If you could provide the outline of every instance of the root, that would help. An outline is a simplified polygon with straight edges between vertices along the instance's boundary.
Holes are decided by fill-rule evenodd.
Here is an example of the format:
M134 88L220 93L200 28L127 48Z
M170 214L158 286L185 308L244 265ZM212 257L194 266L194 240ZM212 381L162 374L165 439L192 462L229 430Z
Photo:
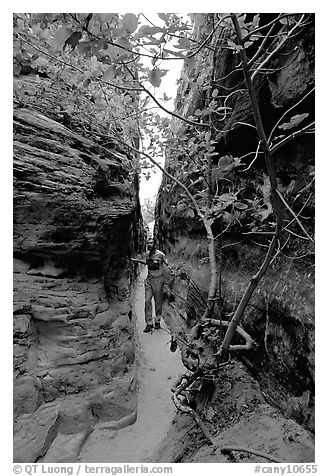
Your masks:
M193 375L189 376L185 375L181 376L180 385L175 386L175 390L172 396L173 403L180 412L186 413L192 416L192 417L201 429L203 433L211 445L215 444L214 443L213 437L205 425L202 421L197 412L188 406L183 404L178 398L178 396L182 391L187 389L201 374L200 370L197 370ZM183 382L184 378L186 380Z
M182 375L180 378L180 384L175 386L171 390L173 391L172 400L176 408L183 413L187 413L192 417L199 427L208 441L210 445L219 448L218 444L216 443L214 438L211 434L209 430L203 422L200 417L198 413L189 406L183 403L179 400L178 395L183 391L187 389L197 378L201 376L201 372L199 368L193 375ZM259 456L270 461L278 463L282 463L284 462L270 455L259 451L241 447L236 447L224 446L219 449L224 454L226 454L235 451L247 453Z
M256 455L269 460L273 462L279 463L283 463L283 461L279 460L276 458L266 453L265 453L247 448L239 447L233 447L225 446L220 448L220 450L223 454L228 453L235 451L247 453Z
M229 348L229 352L231 351L248 350L252 349L255 343L251 336L243 329L239 326L237 326L236 331L244 340L245 338L245 344L239 345L230 345ZM210 325L228 327L230 323L229 321L213 319L208 319L207 321Z
M202 421L197 412L188 406L181 403L177 397L175 392L172 396L172 399L177 409L182 412L191 415L194 420L198 425L207 439L211 445L215 445L214 440L210 432Z

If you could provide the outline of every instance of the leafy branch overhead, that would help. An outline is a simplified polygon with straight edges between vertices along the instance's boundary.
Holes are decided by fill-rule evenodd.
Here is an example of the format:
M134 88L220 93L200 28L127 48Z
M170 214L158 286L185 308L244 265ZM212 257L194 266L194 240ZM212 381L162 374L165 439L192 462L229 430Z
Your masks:
M165 154L165 150L173 150L179 172L178 181L171 182L170 188L183 185L188 191L186 198L171 206L171 212L184 212L187 218L200 217L210 227L220 220L228 227L245 227L250 232L274 230L273 216L281 201L272 192L279 184L271 184L272 170L263 175L264 184L256 190L253 199L245 192L246 180L243 172L251 169L255 162L269 157L296 137L313 132L313 123L309 122L309 112L293 113L293 106L288 117L285 112L267 139L267 150L263 150L264 139L263 132L251 162L245 162L243 157L219 156L218 143L222 135L240 125L258 130L257 122L242 123L238 121L227 126L234 112L235 101L247 93L247 84L240 84L234 91L225 91L220 85L225 78L216 78L215 65L218 54L224 52L236 57L230 74L247 69L252 83L258 73L270 75L275 71L271 63L291 38L297 38L306 26L309 19L308 15L278 14L268 23L261 23L261 15L237 14L239 31L234 27L232 14L190 14L188 19L173 13L158 14L158 21L155 25L143 14L92 13L28 14L14 14L14 71L17 76L28 68L54 82L64 82L72 91L72 100L68 101L63 112L70 118L83 109L86 118L84 127L91 132L96 129L98 136L115 138L137 150L146 143L148 152L156 156ZM170 61L184 60L182 76L200 71L191 87L195 100L195 109L183 113L169 110L165 105L168 97L164 92L160 100L156 92L168 70ZM141 165L148 177L151 166L157 164L141 157ZM179 133L193 126L197 134ZM243 69L239 58L244 56ZM194 35L198 28L202 35Z

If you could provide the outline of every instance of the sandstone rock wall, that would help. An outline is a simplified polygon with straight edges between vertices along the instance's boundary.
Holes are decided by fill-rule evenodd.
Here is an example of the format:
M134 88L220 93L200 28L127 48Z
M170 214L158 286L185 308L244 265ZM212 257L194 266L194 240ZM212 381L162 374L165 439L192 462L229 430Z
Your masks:
M206 49L195 57L195 63L192 68L184 66L180 80L176 101L176 110L181 114L187 116L194 113L198 109L202 110L206 105L210 80L214 80L214 86L218 91L218 96L224 98L229 94L229 98L226 102L218 103L219 106L227 106L231 109L225 120L216 119L217 115L212 115L212 139L217 141L216 149L217 157L213 157L213 166L217 165L219 158L223 156L243 157L242 161L247 167L253 158L258 145L258 137L255 129L244 124L254 125L253 115L247 92L243 88L243 74L237 67L240 57L227 48L218 48L216 55ZM274 72L256 77L254 83L264 128L268 135L280 117L300 101L299 106L292 109L290 114L286 116L286 123L294 114L309 113L308 122L314 121L314 93L315 71L314 42L314 19L312 15L303 33L287 41L283 50L268 65ZM289 185L293 190L292 199L306 186L314 165L314 135L305 133L274 153L274 157L279 185L285 190ZM202 234L202 227L197 219L184 216L182 212L172 211L169 205L175 205L181 196L178 185L166 190L167 180L164 175L157 203L157 216L161 217L156 226L163 244L175 241L176 237L187 234L198 236ZM177 138L183 135L194 138L199 132L182 122L174 119L172 125ZM266 170L263 158L259 156L249 173L249 183L261 180L262 173ZM202 43L207 26L211 24L211 14L206 14L203 26L195 29L194 35L196 40ZM210 45L213 49L228 33L220 30L212 36ZM171 159L175 148L173 141L172 151L168 148L166 156L166 166L170 172L174 171L174 164ZM260 14L267 23L273 15Z
M54 90L46 80L40 81L30 76L15 79L15 92L20 95L19 101L15 101L14 120L14 429L14 460L18 462L34 462L43 457L44 462L74 461L84 440L98 421L117 420L135 414L136 406L134 363L134 325L130 302L131 272L128 259L137 245L140 226L140 208L137 196L137 185L131 165L131 158L117 146L104 147L91 135L77 130L76 124L63 124L60 103L64 104L69 92L60 89ZM38 95L43 87L43 103Z
M242 322L246 329L258 343L257 351L245 356L245 362L260 381L269 401L277 405L289 416L313 430L314 386L314 273L313 253L308 253L307 243L291 237L290 245L274 264L255 294ZM257 76L255 86L265 130L269 133L282 114L286 113L286 121L293 115L308 112L309 121L313 119L314 99L314 22L312 17L303 34L288 41L281 55L277 55L270 64L275 73ZM206 266L199 264L206 260L205 232L199 221L171 208L182 196L178 186L167 189L167 180L164 175L157 202L157 220L155 229L162 247L180 267L184 264L199 268L197 275L197 284L206 290ZM224 311L228 317L235 308L252 275L256 273L262 262L266 249L260 235L244 235L236 228L223 236L222 294L226 307ZM255 130L240 123L254 123L249 100L245 92L237 91L226 104L233 108L225 121L213 122L212 135L216 140L217 159L213 158L215 166L220 157L230 154L235 157L244 157L243 161L247 166L253 156L247 154L256 150L258 141ZM293 140L274 154L279 187L284 194L288 190L288 202L293 205L304 190L310 190L314 163L314 135L304 135ZM184 69L180 83L176 104L178 112L189 114L204 107L206 99L206 87L209 83L213 56L208 50L197 57L194 67ZM240 58L230 50L219 49L216 57L214 79L217 79L218 97L242 87L242 72L232 71ZM259 157L248 174L243 175L244 198L251 198L247 191L255 188L257 183L261 183L266 168ZM302 208L307 227L314 227L314 202L312 197ZM174 122L178 137L182 134L192 137L196 135L195 128ZM172 175L180 168L171 159L171 151L167 150L166 166ZM300 104L288 116L287 111L300 100ZM195 38L202 41L201 31L195 31ZM211 42L212 47L220 38L215 34ZM285 211L285 220L292 217Z
M194 341L194 349L203 349L200 354L201 363L206 365L207 371L211 368L216 370L217 376L214 384L209 371L202 382L198 382L188 394L188 403L195 409L216 443L217 447L210 445L204 440L204 436L190 415L178 412L174 422L160 446L154 461L163 462L199 463L260 462L261 457L237 452L232 456L220 452L220 447L229 446L242 447L265 452L275 456L282 461L295 462L312 462L314 458L314 435L295 420L295 409L304 412L303 418L309 411L305 395L299 399L278 384L269 386L270 399L268 395L268 389L259 378L254 378L235 352L227 364L218 369L213 354L217 349L208 333L199 340ZM180 275L173 280L167 288L168 298L164 305L163 312L164 320L175 337L183 354L185 353L191 326L197 322L195 315L204 309L203 295L198 292L190 278L190 263L180 267ZM301 353L300 344L289 351L291 361L297 353ZM276 339L286 341L277 328L272 331ZM256 363L259 367L261 357L258 352ZM233 343L241 343L236 334ZM254 363L255 350L249 358ZM287 364L297 369L295 362ZM275 370L271 369L269 381ZM300 419L303 426L306 418ZM203 267L199 272L207 273ZM295 333L296 341L300 335ZM290 373L289 380L294 377ZM216 327L216 333L221 331ZM256 377L260 375L258 370Z

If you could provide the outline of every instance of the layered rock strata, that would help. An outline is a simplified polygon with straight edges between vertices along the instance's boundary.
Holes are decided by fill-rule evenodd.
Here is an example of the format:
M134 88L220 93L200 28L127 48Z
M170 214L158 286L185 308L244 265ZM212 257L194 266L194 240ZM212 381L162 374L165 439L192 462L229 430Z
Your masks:
M130 303L131 276L129 258L138 241L140 214L136 185L130 157L118 147L105 148L89 135L64 126L61 114L55 114L58 103L65 101L65 91L53 91L45 79L42 84L45 103L40 102L37 94L40 89L40 81L33 78L17 78L14 89L20 93L25 92L24 100L15 101L14 120L14 460L18 462L68 462L75 461L84 440L97 422L117 420L131 416L135 419L136 405L134 362L134 327Z
M204 378L191 385L186 398L192 408L196 410L206 428L212 436L214 445L209 444L202 432L191 416L185 413L178 413L174 422L155 456L155 461L190 463L266 462L259 454L252 454L252 450L268 454L282 462L309 463L315 461L314 438L312 432L305 428L306 418L300 423L296 422L293 411L296 407L307 416L308 406L303 398L292 397L282 385L278 386L270 385L264 390L265 386L251 375L244 363L239 361L240 353L235 353L227 363L219 368L215 366L213 328L211 333L193 342L194 349L201 349L201 361L207 369ZM184 344L189 342L190 328L195 322L195 314L202 310L203 297L187 278L189 270L185 266L180 275L167 288L167 298L163 311L164 319L178 343L183 353L189 348ZM240 449L235 452L221 452L222 447L232 447ZM260 357L255 351L250 351L249 359L254 362L254 356ZM290 356L291 361L301 349L294 348ZM242 343L236 334L232 344ZM262 372L258 363L257 377ZM275 374L273 369L267 381ZM242 448L251 450L250 454ZM217 334L221 331L216 327ZM174 388L178 383L173 383Z
M262 281L243 317L242 323L258 344L257 350L248 354L244 360L259 381L270 402L278 406L285 414L314 430L314 256L312 244L303 237L300 228L293 228L286 247L272 265L272 269ZM217 120L213 113L211 135L216 142L212 166L217 167L221 158L226 156L241 157L246 169L253 159L258 143L256 129L245 125L254 125L252 110L243 82L242 72L234 69L241 58L228 48L218 48L215 55L207 50L197 56L192 67L185 65L180 82L176 104L176 111L187 116L206 107L207 90L212 78L217 89L218 105L227 105L232 108L225 120ZM287 123L293 115L306 114L304 125L310 124L314 117L314 17L309 15L306 27L301 34L288 40L283 49L268 64L272 71L257 77L254 84L265 131L268 135L279 119ZM204 263L208 256L205 231L198 219L189 217L177 206L183 195L178 185L172 184L164 175L157 202L157 222L155 226L162 249L176 259L179 269L184 263L198 268L197 284L206 291L208 271ZM263 234L255 234L246 217L240 216L243 227L231 226L222 238L222 253L217 247L217 255L222 257L222 278L223 318L229 320L251 278L256 273L264 259L268 243ZM299 134L274 153L273 158L275 163L279 190L296 211L302 210L302 219L308 231L314 231L314 139L313 134ZM265 200L266 169L262 158L258 157L249 171L240 175L240 195L244 200ZM184 180L180 173L180 162L189 159L175 155L174 146L167 150L166 167L169 172ZM183 135L191 138L196 136L194 128L173 120L177 139ZM195 30L195 39L201 43L208 34L207 26L211 24L211 14L206 14L202 26ZM212 36L211 47L218 45L226 33L218 31ZM218 220L212 226L215 236L228 226ZM273 20L273 15L260 14L260 25ZM294 219L284 207L284 224ZM200 178L195 174L191 177L195 181ZM256 52L256 43L250 47ZM276 129L277 135L283 131ZM250 22L252 15L247 15Z

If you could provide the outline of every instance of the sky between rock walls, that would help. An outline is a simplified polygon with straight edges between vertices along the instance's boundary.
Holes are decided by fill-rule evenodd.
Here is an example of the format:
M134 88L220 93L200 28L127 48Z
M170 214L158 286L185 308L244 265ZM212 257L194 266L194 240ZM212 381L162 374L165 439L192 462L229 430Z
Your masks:
M177 81L180 76L183 64L183 60L178 60L174 61L163 61L163 68L168 70L165 76L162 77L162 81L159 88L151 88L151 92L158 98L162 98L164 91L170 100L164 103L165 107L169 110L174 110L174 102L177 91ZM141 203L142 204L146 198L153 198L157 193L162 177L162 172L156 168L151 174L151 179L146 180L145 175L141 173L140 180L140 190L139 194ZM145 10L143 13L150 21L156 25L161 26L165 23L160 19L156 13L150 13ZM159 114L165 117L169 115L159 108L154 110L154 114ZM164 165L164 157L153 157L162 165ZM187 19L188 19L187 14L180 14ZM149 67L150 61L148 65L145 60L145 64ZM148 145L145 140L145 146ZM171 44L170 48L174 49ZM153 106L151 102L149 106ZM145 148L145 152L147 152L146 146Z

